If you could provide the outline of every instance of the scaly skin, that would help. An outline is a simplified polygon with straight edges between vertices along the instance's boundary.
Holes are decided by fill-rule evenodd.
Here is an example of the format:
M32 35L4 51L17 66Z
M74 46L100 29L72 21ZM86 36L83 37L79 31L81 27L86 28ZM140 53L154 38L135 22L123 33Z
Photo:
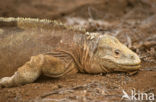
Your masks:
M23 29L28 29L32 28L38 30L38 28L47 30L51 29L55 27L60 29L64 29L73 30L76 32L86 33L84 34L77 34L73 35L71 34L72 38L74 39L72 43L68 43L67 45L71 45L66 48L62 48L57 50L53 50L52 52L48 52L33 56L32 56L30 60L26 62L23 66L19 67L18 69L13 76L0 79L0 85L6 87L19 86L17 85L31 83L35 81L41 74L51 77L60 77L66 75L66 74L77 73L77 72L94 74L101 73L116 72L114 71L126 72L138 70L140 68L140 64L141 62L137 54L132 51L124 45L118 40L114 37L109 35L102 35L98 33L89 33L84 31L86 30L79 29L75 29L62 24L55 21L45 20L34 19L12 18L0 18L0 26L16 26ZM10 24L6 23L9 22Z

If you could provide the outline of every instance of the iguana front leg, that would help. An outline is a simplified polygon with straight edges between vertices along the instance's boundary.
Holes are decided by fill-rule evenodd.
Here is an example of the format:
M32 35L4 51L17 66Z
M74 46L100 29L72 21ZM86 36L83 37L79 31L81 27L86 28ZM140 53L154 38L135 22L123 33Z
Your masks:
M34 82L41 74L43 74L50 77L58 77L63 76L63 75L68 73L74 70L76 70L77 69L73 69L74 67L72 61L70 62L72 63L66 64L65 63L65 62L56 57L55 57L51 55L47 55L41 54L39 55L30 57L32 58L22 66L19 68L18 68L17 72L15 72L13 76L9 77L5 77L1 79L0 80L0 86L7 87L17 86L18 85L30 83ZM77 71L73 71L75 72Z

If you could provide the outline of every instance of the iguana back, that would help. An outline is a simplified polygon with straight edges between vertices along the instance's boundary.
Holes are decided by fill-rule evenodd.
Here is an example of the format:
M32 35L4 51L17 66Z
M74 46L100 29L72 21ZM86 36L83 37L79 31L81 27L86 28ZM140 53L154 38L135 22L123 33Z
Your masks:
M5 73L4 74L0 74L0 77L7 76L13 73L18 67L22 65L28 60L29 60L30 56L37 55L41 53L45 53L50 52L55 49L60 49L58 48L64 49L68 49L70 45L74 42L73 40L79 39L83 34L86 31L81 29L79 30L75 29L69 26L67 26L59 22L50 20L42 19L20 18L5 18L1 17L0 20L0 65L1 73ZM6 73L6 69L8 70Z

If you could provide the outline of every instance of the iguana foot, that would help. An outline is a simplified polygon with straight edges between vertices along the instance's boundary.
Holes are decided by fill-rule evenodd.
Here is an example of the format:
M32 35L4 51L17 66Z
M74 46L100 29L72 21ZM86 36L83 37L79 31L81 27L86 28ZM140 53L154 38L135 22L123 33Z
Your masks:
M33 56L31 57L30 61L26 62L24 65L19 68L18 69L13 76L9 77L5 77L1 79L0 80L0 86L4 87L8 87L17 86L23 84L31 83L35 81L41 74L43 74L50 77L58 77L62 76L67 73L71 71L72 71L73 66L68 69L64 66L66 65L63 61L58 58L51 55L47 55L42 54L35 56ZM70 66L72 66L72 62L71 64Z
M43 55L40 55L36 56L32 56L30 60L31 61L26 62L24 65L19 68L18 68L17 72L13 73L15 74L10 77L5 77L1 79L0 80L0 86L5 87L9 87L16 86L22 84L30 83L34 81L40 76L41 72L41 66L42 66L44 62L44 58Z
M12 77L5 77L1 79L0 80L0 87L2 88L3 87L7 87L12 86L11 82L12 84L11 80L12 82Z

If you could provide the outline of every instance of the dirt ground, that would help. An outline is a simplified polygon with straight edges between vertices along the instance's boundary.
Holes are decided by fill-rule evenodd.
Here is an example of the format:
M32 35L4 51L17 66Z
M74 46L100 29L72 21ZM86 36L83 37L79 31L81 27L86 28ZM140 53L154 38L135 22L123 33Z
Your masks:
M43 76L33 83L22 86L10 88L0 88L0 102L71 102L134 102L123 99L122 100L123 90L129 94L131 94L131 90L135 90L138 94L143 92L148 94L153 93L155 94L155 100L150 102L156 102L156 1L154 0L24 0L6 0L5 1L0 0L0 16L5 17L30 17L39 18L56 19L61 21L68 25L72 25L76 27L84 28L91 32L98 32L103 34L108 33L111 35L116 36L121 42L125 44L139 55L142 61L142 66L141 70L137 73L133 74L121 73L114 73L94 75L80 73L55 79L50 78ZM16 69L5 69L0 65L0 78L12 75ZM140 95L136 95L137 99ZM145 102L149 102L148 100L144 100ZM57 43L54 40L53 43Z

